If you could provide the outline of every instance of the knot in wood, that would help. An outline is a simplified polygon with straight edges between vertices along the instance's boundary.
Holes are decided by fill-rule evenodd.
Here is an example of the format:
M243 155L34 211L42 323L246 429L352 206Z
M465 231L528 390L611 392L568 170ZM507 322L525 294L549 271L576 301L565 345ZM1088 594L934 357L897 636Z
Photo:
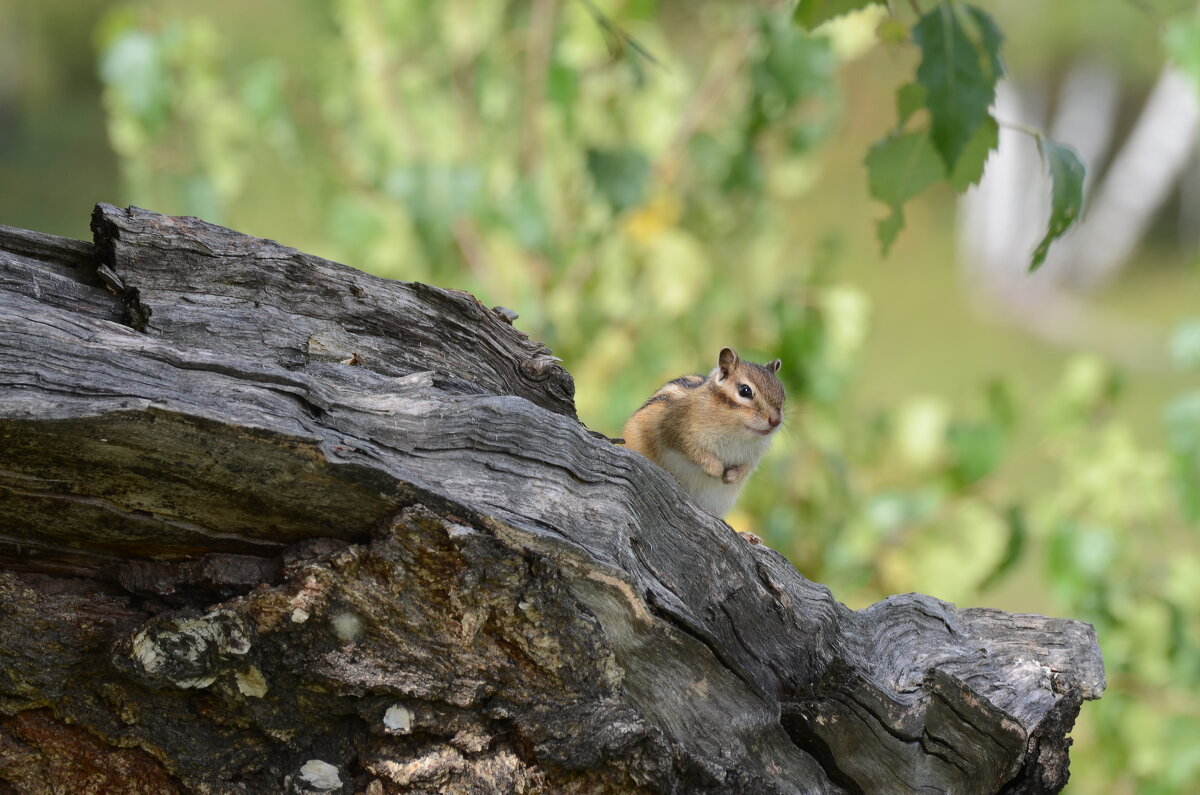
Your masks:
M550 355L538 354L524 360L520 366L521 373L528 378L537 381L545 381L557 366L561 359Z
M492 312L503 321L511 325L519 318L519 314L515 310L501 305L492 307Z

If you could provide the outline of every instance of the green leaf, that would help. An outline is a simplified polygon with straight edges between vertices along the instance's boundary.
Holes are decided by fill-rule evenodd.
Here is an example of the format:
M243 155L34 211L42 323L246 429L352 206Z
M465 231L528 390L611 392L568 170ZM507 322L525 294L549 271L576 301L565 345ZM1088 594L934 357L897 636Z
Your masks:
M1001 459L1007 443L1007 435L1000 423L990 422L958 423L948 428L947 441L950 454L949 475L954 486L961 489L977 482L995 470Z
M983 174L985 165L990 153L998 147L999 128L997 122L989 115L977 129L960 156L959 160L948 179L955 191L961 193L971 186L979 182Z
M920 83L909 83L901 86L897 91L896 101L898 121L897 128L902 127L916 111L924 107L926 100L926 90Z
M760 158L755 149L751 145L744 148L730 159L728 171L722 184L726 190L752 192L761 190L764 179L764 175ZM748 143L753 144L753 140Z
M100 60L100 73L112 102L117 106L112 109L113 114L129 114L153 134L160 131L170 116L171 92L167 63L161 39L152 34L130 27L114 33Z
M1078 219L1082 208L1083 194L1084 167L1073 149L1067 146L1039 136L1038 145L1043 161L1046 165L1052 181L1051 212L1046 234L1034 250L1029 267L1030 272L1036 271L1043 263L1052 242L1063 235Z
M569 118L579 95L579 81L577 71L556 61L551 64L547 73L546 92L547 99L557 106L564 115Z
M1013 505L1008 509L1006 517L1009 535L1005 551L1000 561L979 586L980 590L986 590L997 584L1007 573L1011 571L1020 560L1025 547L1025 542L1029 534L1024 510L1018 505Z
M979 127L989 116L988 109L994 99L996 82L1003 72L999 58L1000 34L988 15L974 7L966 6L967 19L973 30L967 31L951 3L943 2L919 19L913 31L914 40L923 52L916 79L926 90L926 104L931 116L931 138L948 171L953 172L961 156Z
M768 118L773 115L766 109L772 105L778 106L778 115L787 112L800 100L828 100L831 95L831 79L838 63L829 39L823 36L807 36L773 15L765 15L760 19L761 47L751 66L751 79L758 104ZM773 94L777 95L773 101L765 98Z
M1004 67L999 55L1003 40L1003 35L989 14L974 6L964 5L968 20L974 28L974 32L978 39L977 45L982 49L984 75L990 80L993 90L996 83L1004 75Z
M1200 84L1200 17L1193 15L1185 19L1174 19L1167 23L1163 38L1167 53L1177 66L1195 82Z
M809 31L831 19L872 5L884 5L886 0L800 0L793 17L794 22Z
M881 245L882 254L886 256L898 235L905 225L905 218L901 206L895 206L891 215L877 223L877 236Z
M944 169L931 143L929 133L924 130L887 137L875 143L869 150L865 163L868 169L868 185L871 196L891 206L899 206L944 176Z
M650 164L645 154L640 151L628 148L607 150L590 148L586 154L588 171L596 188L617 213L642 203L650 171Z
M1200 318L1192 318L1180 322L1172 332L1169 341L1169 349L1172 362L1176 368L1182 371L1192 369L1200 369Z
M908 133L891 135L875 143L869 151L865 161L868 171L868 188L872 197L888 205L894 212L879 224L877 233L885 254L904 225L902 205L927 187L943 178L945 173L942 163L932 145L927 130Z

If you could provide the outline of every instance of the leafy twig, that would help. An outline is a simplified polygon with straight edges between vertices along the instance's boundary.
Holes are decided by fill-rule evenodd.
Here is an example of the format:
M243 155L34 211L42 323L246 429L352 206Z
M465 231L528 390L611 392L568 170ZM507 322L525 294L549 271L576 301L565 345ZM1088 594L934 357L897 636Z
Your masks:
M635 39L629 34L619 28L598 9L591 0L580 0L604 32L610 44L610 49L616 57L626 47L655 65L664 68L663 64ZM617 42L620 46L613 46L613 42Z
M1023 133L1032 137L1036 140L1044 139L1045 135L1043 131L1031 126L1018 122L1009 121L1001 119L995 119L999 127Z

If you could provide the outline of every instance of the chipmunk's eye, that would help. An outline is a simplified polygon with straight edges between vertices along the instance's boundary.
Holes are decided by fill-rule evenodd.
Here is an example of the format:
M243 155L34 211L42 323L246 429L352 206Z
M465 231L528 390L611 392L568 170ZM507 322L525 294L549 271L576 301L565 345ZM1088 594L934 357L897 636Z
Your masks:
M741 398L749 399L753 397L753 393L751 387L745 384L739 385L738 393Z

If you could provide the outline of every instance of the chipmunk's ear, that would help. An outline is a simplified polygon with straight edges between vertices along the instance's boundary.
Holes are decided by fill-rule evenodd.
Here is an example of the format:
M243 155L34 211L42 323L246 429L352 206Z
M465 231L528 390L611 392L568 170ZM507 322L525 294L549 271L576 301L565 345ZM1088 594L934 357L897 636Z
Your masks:
M772 372L777 373L781 366L781 360L778 358L766 364L766 368Z
M723 380L730 375L739 363L739 358L737 354L733 349L726 347L721 350L719 356L718 365L721 374L720 379Z

